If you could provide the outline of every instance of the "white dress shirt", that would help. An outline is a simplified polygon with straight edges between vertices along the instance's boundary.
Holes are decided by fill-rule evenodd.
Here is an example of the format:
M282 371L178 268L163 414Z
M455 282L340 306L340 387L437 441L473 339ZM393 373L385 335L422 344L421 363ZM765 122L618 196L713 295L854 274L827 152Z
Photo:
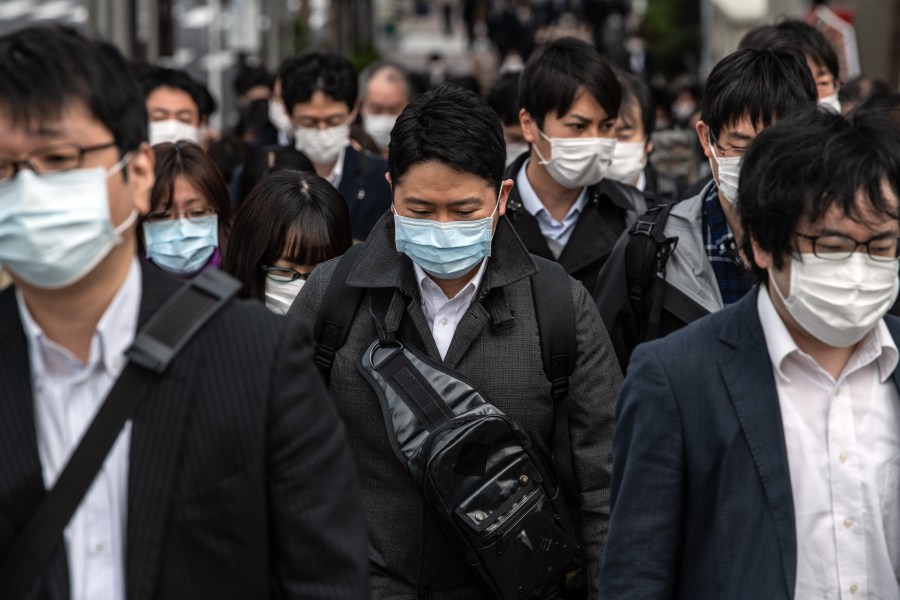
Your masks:
M785 437L795 515L797 550L796 600L846 599L897 600L900 569L900 396L891 376L898 363L898 348L883 320L862 340L837 380L797 347L763 287L758 297L758 310L774 372Z
M93 337L87 362L83 364L67 350L48 338L31 316L21 293L17 291L20 314L28 342L33 388L37 441L45 489L51 489L125 364L125 352L135 337L142 290L140 266L135 257L124 283L101 318ZM125 597L124 570L130 436L130 421L117 439L101 469L64 531L72 600L119 600Z
M486 267L487 259L486 257L471 280L452 298L448 298L440 288L420 266L413 263L422 302L422 309L426 320L429 324L433 337L442 359L445 357L456 330L458 323L470 305L481 282Z
M346 153L346 146L344 146L339 153L330 174L327 178L327 181L338 190L342 180L344 161Z
M531 185L526 172L530 159L527 159L516 176L516 181L523 208L535 217L553 255L558 259L571 236L580 214L587 201L587 193L586 188L582 188L581 192L562 221L557 221L551 216Z

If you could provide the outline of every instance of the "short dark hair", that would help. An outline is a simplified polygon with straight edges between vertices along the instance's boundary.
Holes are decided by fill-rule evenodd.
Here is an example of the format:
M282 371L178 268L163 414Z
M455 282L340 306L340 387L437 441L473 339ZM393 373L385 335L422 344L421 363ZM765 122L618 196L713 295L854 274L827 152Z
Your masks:
M656 108L649 87L643 79L631 73L618 69L613 69L622 88L622 106L629 105L636 105L640 112L640 116L646 138L649 139L655 129L656 119Z
M761 50L749 48L740 49L722 59L713 69L707 80L701 108L700 118L710 129L717 138L722 127L734 125L743 118L748 118L755 127L762 128L798 109L815 107L818 97L815 82L801 54L796 49L782 46Z
M75 103L82 103L93 117L109 129L121 154L137 149L140 144L148 139L148 116L140 86L119 50L110 43L88 39L73 28L57 25L32 26L0 37L0 105L16 125L39 124L46 120L58 118Z
M347 58L335 53L314 51L305 53L286 63L284 70L278 69L281 82L281 93L288 115L296 104L305 103L309 101L315 91L320 91L332 99L345 103L351 111L357 101L358 87L357 77L352 64Z
M238 180L237 203L240 207L257 184L270 175L276 172L285 170L315 172L314 167L309 159L301 152L290 146L270 146L253 150L245 163Z
M197 107L199 116L202 121L204 114L204 109L209 110L199 84L189 74L180 70L157 66L145 66L139 70L138 77L146 99L153 91L161 87L166 87L181 90L189 95ZM212 112L206 112L206 117Z
M222 175L214 162L200 146L192 142L182 140L174 143L163 143L152 146L155 157L155 181L151 193L151 211L167 209L173 205L175 180L183 175L193 187L201 193L217 211L219 230L219 246L224 250L227 246L232 221L233 211L230 196Z
M241 64L233 81L233 87L234 91L237 96L242 96L255 87L262 86L272 89L272 79L264 66L253 66Z
M738 48L754 48L760 50L772 47L779 44L791 46L810 58L815 63L826 67L835 79L839 79L839 66L836 52L822 32L812 25L800 20L792 19L787 19L775 25L764 25L751 30L741 40Z
M890 206L881 186L885 180L896 195L900 193L900 131L885 113L862 112L847 119L823 108L802 112L782 120L759 134L749 148L742 162L737 205L744 233L743 248L759 281L766 281L767 273L754 264L750 236L763 250L772 254L774 267L782 268L788 255L795 250L793 242L799 219L804 216L814 223L820 220L830 208L836 206L852 220L862 219L856 201L858 192L864 192L872 209L895 219L899 216L896 207Z
M350 218L346 203L338 191L325 180L312 173L293 171L281 171L271 175L257 185L240 208L223 262L223 269L244 283L240 297L265 300L265 274L261 268L262 264L270 265L283 256L298 264L314 265L341 255L352 245Z
M388 165L393 185L398 185L409 169L417 164L433 161L443 164L461 173L476 174L499 192L505 166L505 144L501 125L497 116L482 98L474 92L446 83L435 89L420 95L407 106L398 118L391 134L388 156Z
M529 58L520 80L519 99L521 105L541 129L547 113L554 112L560 117L568 112L578 93L582 89L594 96L610 118L617 116L621 100L621 88L613 72L593 45L573 37L565 37L556 40L539 49Z
M502 74L494 83L487 96L487 102L499 117L504 125L518 125L520 105L519 98L519 91L520 73L516 72Z

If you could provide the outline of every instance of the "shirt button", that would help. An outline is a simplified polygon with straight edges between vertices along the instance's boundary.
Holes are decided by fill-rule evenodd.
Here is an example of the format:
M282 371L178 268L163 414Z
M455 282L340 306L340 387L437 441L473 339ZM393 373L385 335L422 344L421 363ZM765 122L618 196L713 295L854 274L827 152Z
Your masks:
M847 453L841 453L838 458L841 463L845 463L847 461L848 457Z
M448 319L445 317L441 319L440 323L443 325L447 325L448 323Z
M850 590L851 594L855 594L854 595L858 592L858 587L855 583L854 585L851 585Z
M834 393L835 397L836 397L840 396L841 392L841 389L839 388L837 388Z
M848 517L843 522L844 527L849 529L853 524L853 522L852 518Z
M98 543L94 545L93 550L95 554L101 554L104 550L104 546L102 543Z

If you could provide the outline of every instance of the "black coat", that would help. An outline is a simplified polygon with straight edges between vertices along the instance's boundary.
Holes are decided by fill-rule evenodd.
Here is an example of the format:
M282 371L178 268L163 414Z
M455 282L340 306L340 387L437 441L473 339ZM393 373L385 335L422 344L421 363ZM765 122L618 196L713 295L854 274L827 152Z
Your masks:
M349 145L345 152L342 174L338 189L345 200L349 208L353 239L362 241L366 239L375 224L391 205L392 191L384 175L388 172L387 161L383 158L364 151L358 151Z

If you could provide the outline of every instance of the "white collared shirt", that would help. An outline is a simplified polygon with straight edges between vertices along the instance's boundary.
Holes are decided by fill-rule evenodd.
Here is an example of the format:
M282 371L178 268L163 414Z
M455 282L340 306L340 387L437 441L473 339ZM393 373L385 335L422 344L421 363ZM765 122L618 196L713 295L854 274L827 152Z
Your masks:
M327 181L333 185L336 189L340 186L342 178L345 155L346 155L346 145L340 151L331 172L327 178Z
M898 348L883 320L862 340L837 380L797 347L776 310L765 287L760 292L757 307L774 372L785 437L794 507L797 543L796 600L844 599L897 600L900 569L900 397L892 375L898 363Z
M45 488L51 489L125 364L125 353L135 337L142 290L140 265L136 257L123 284L102 316L92 339L87 363L83 364L67 350L47 337L32 317L21 293L17 291L19 311L28 342L33 390L37 443ZM117 439L97 476L64 531L72 600L121 599L125 597L125 543L131 422L128 422Z
M486 267L487 258L485 258L472 278L452 299L448 299L442 290L420 266L413 263L422 302L422 309L426 320L429 324L433 337L442 359L445 357L459 322L471 303L478 289Z
M530 159L527 159L522 166L517 174L516 181L523 208L535 217L552 253L558 258L571 236L580 215L587 201L587 188L582 188L581 192L562 221L557 221L551 216L531 185L526 172Z

